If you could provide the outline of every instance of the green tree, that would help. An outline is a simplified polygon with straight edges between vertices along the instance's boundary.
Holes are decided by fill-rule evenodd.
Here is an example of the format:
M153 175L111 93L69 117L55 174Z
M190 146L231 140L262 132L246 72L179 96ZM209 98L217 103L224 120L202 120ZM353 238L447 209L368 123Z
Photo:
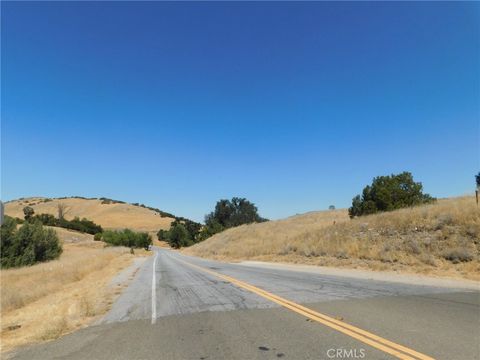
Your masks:
M199 240L201 241L206 239L212 236L217 233L221 232L225 229L219 222L214 219L211 219L200 231L199 236Z
M0 254L2 267L8 265L12 246L17 226L16 220L10 217L5 216L4 222L0 228L0 238L1 250Z
M160 229L157 233L157 237L159 241L164 241L168 242L168 240L169 230Z
M30 221L34 214L34 209L32 207L28 206L27 206L23 208L24 215L24 219L27 221Z
M367 185L363 190L362 195L355 196L352 200L352 205L349 209L349 213L350 217L366 215L384 211L391 211L396 209L428 203L437 200L428 194L423 194L423 185L419 182L415 182L411 173L404 172L396 175L374 177L371 185Z
M188 231L185 226L181 223L177 222L178 223L173 224L169 232L168 241L170 246L174 248L179 248L191 245L193 242Z
M235 197L230 200L223 199L218 201L213 212L207 215L206 214L205 222L208 226L211 223L216 222L224 228L228 228L250 223L266 221L266 220L259 216L257 207L246 199Z
M245 198L234 197L230 200L224 199L219 200L216 205L214 211L205 216L205 225L201 230L198 239L203 240L211 236L228 228L250 223L267 221L258 214L258 210L256 206Z

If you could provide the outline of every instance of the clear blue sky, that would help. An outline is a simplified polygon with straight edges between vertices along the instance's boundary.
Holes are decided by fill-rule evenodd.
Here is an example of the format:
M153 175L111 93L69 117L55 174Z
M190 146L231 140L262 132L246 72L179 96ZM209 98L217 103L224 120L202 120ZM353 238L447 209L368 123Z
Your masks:
M2 200L38 195L54 197L76 195L91 197L101 196L143 203L200 221L218 199L241 195L256 203L262 215L274 219L334 205L345 208L373 177L409 170L433 196L446 197L474 191L474 174L479 171L480 65L480 3L337 3L315 2L293 3L262 3L58 2L2 2L2 98Z

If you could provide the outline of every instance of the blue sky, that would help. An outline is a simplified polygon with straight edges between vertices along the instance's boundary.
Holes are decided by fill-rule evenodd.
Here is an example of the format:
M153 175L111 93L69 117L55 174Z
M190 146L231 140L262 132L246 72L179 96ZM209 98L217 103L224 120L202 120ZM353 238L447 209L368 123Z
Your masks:
M480 170L479 138L480 100L480 3L395 3L257 2L246 3L76 2L2 2L1 135L2 200L35 195L105 197L143 203L200 221L218 199L241 195L256 203L262 215L274 219L313 210L350 206L351 200L375 176L410 170L428 193L441 198L474 191L474 174Z

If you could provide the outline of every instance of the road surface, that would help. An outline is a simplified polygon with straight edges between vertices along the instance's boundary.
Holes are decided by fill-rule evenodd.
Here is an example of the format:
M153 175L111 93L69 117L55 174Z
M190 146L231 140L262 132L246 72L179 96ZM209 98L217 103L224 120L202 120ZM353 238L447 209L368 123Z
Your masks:
M321 271L294 271L287 268L223 263L186 256L170 250L155 249L155 255L143 263L135 278L100 323L73 333L53 342L24 348L14 354L15 359L191 359L199 360L228 359L451 359L467 360L480 359L480 291L474 286L430 286L323 274Z

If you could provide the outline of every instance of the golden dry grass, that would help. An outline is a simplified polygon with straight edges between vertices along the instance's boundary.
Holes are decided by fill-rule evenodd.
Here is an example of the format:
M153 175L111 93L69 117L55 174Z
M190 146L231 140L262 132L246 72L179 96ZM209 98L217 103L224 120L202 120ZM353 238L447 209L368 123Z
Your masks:
M346 210L317 212L291 217L283 220L237 227L218 234L203 242L184 250L185 253L222 260L258 260L334 266L341 266L379 270L391 270L467 278L476 280L480 279L480 211L473 196L440 200L436 204L403 209L397 211L362 217L350 221Z
M89 242L93 242L93 235L79 232L62 228L50 226L46 227L54 229L62 243L75 243L82 242L84 243ZM22 225L17 225L20 226Z
M24 218L23 209L26 206L31 206L34 210L36 214L47 213L57 216L57 208L59 203L64 204L68 209L65 218L70 220L77 216L81 218L85 217L107 229L119 229L128 228L138 231L156 232L160 229L169 229L170 224L174 219L167 217L162 217L157 213L149 209L129 204L116 203L106 204L102 204L102 200L73 198L61 199L53 199L52 201L44 202L44 198L39 197L12 201L5 204L5 214L14 217Z
M21 345L54 339L64 334L84 326L106 312L121 289L115 289L110 286L111 279L121 270L130 265L134 257L147 255L145 251L135 251L136 255L131 255L128 248L104 248L103 243L89 242L64 243L64 251L60 259L23 268L0 270L1 290L1 351L5 352Z

